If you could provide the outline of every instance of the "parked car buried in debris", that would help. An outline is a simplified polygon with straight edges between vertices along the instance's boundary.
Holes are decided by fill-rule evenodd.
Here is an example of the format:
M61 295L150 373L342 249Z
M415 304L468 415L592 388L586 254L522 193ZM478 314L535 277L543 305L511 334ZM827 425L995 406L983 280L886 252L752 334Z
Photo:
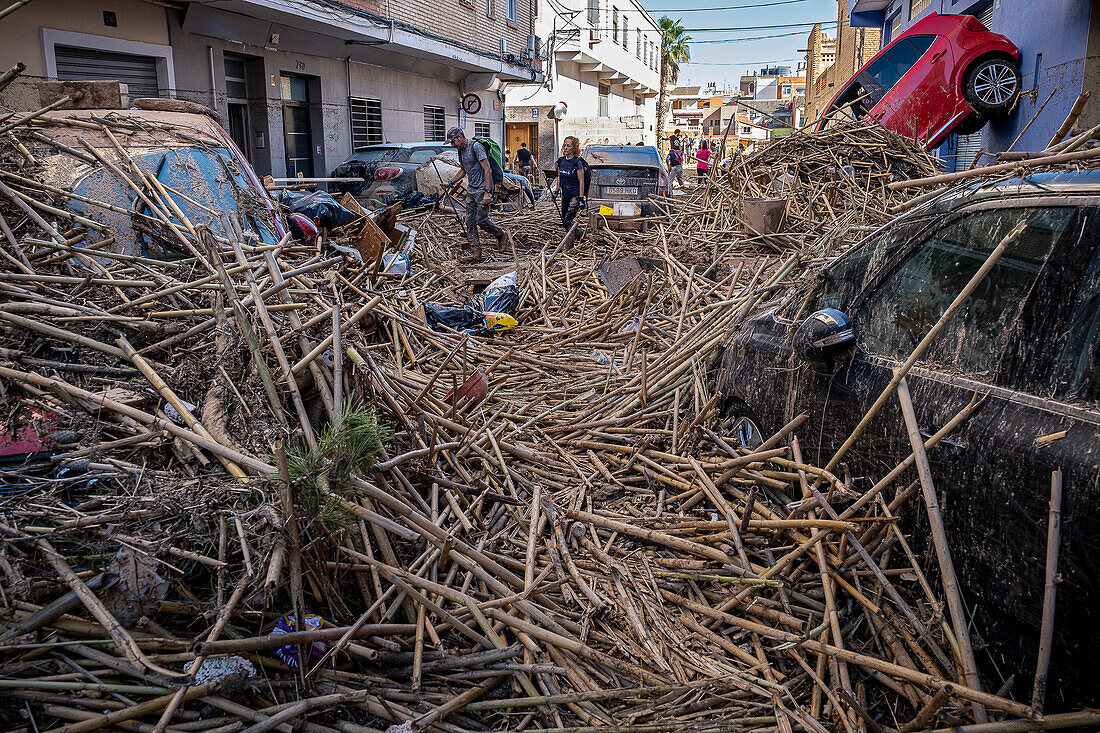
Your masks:
M977 131L993 117L1005 114L1011 109L1021 89L1020 51L1007 37L988 31L977 18L967 15L940 15L933 12L912 26L878 53L841 88L829 103L817 129L823 129L837 119L868 117L899 133L922 141L929 149L937 147L952 133L967 134Z
M332 178L362 178L362 182L357 181L335 183L332 187L337 191L350 193L370 209L377 209L400 200L407 200L418 191L417 170L434 158L445 154L456 155L456 150L445 142L416 142L412 143L391 143L367 146L357 151L333 171ZM505 172L506 186L517 191L521 190L529 202L534 200L533 193L525 177Z
M267 244L276 244L287 230L275 213L277 207L240 151L212 116L193 113L132 109L128 110L71 110L50 112L45 117L52 123L37 133L32 151L43 163L43 182L76 195L65 203L67 209L91 225L83 244L91 246L108 239L104 246L123 254L161 258L190 255L180 237L172 236L171 225L186 233L188 227L204 226L225 239L226 216L236 219L245 234ZM149 184L136 183L138 190L132 188L135 167ZM96 129L99 120L107 121L114 137ZM94 202L111 205L108 209Z
M653 197L670 195L670 180L659 153L654 146L590 145L582 155L591 168L591 189L587 194L591 219L595 217L601 205L622 212L630 209L633 213L618 216L647 216L658 213L652 202Z
M1093 667L1100 650L1095 628L1100 619L1100 275L1100 171L1038 174L949 194L890 223L832 262L815 290L795 294L732 333L722 356L719 383L729 433L754 446L802 411L810 416L799 432L807 463L823 466L848 437L906 359L1010 230L1022 221L1027 225L907 376L921 431L926 440L976 398L981 404L929 454L935 486L941 494L947 533L976 629L986 646L978 661L992 661L1003 679L991 681L994 689L1012 672L1022 677L1016 688L1030 690L1042 611L1048 501L1054 469L1062 472L1064 487L1055 651L1049 687L1067 704L1096 705L1100 700ZM860 494L908 457L912 449L894 396L843 460ZM918 531L911 533L919 553L927 543L923 518L913 516ZM915 475L905 474L895 490L902 492Z

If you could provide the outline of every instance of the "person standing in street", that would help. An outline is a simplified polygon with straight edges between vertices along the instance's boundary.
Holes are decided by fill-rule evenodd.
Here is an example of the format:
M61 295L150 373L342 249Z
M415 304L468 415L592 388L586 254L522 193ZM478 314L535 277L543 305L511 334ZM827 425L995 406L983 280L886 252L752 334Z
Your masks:
M701 182L705 181L709 174L711 154L707 140L700 141L700 147L695 156L697 160L696 173L697 171L697 179Z
M684 186L683 173L683 148L684 142L679 129L677 129L669 140L670 144L670 148L667 160L667 164L669 169L669 185L678 180L681 188Z
M448 131L447 138L458 151L461 166L457 175L447 183L444 194L448 195L463 178L467 178L466 215L466 227L467 245L462 248L461 261L480 261L482 257L478 229L481 229L495 237L502 248L511 243L510 234L489 219L489 210L492 199L493 179L486 149L480 142L468 140L462 128L456 127Z
M514 163L516 172L526 177L530 175L531 169L532 154L528 148L526 142L522 142L519 149L516 151Z
M567 231L571 228L576 217L580 210L587 209L586 197L586 173L588 165L579 154L579 140L573 136L567 136L562 143L561 154L556 165L557 175L551 186L552 191L560 191L562 198L562 214L563 224Z

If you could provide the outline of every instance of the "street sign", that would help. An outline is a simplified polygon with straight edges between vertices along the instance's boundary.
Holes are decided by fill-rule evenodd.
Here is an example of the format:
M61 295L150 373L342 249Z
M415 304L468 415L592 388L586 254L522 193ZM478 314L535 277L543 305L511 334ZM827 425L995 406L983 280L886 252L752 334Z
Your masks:
M461 101L461 107L464 112L471 115L475 115L481 110L481 99L475 94L470 93L464 96Z
M538 108L532 108L531 110L531 114L532 118L538 118L539 114L539 112Z

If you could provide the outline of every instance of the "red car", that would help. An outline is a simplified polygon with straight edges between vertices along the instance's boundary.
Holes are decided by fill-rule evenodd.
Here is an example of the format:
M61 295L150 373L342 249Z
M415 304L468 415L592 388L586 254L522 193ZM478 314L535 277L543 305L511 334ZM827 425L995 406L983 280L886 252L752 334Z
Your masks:
M898 133L918 138L930 149L939 146L950 133L969 134L978 130L992 117L1005 114L1011 109L1021 89L1020 50L1005 36L988 31L977 18L966 15L941 15L934 12L916 23L878 53L852 77L830 102L817 129L822 130L838 119L871 117Z

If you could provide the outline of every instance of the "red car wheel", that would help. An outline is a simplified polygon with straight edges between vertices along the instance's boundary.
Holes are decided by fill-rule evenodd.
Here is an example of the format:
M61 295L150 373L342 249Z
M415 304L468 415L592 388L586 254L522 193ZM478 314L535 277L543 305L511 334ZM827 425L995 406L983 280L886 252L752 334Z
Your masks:
M1015 101L1021 86L1021 78L1016 62L1003 58L991 58L978 63L969 70L964 87L964 92L967 100L978 113L1003 113L1010 109Z

